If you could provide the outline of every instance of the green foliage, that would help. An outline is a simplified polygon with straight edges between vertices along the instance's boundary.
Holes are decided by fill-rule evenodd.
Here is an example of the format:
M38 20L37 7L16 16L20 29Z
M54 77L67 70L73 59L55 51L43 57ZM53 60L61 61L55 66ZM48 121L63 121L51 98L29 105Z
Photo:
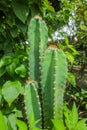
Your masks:
M65 119L64 121L66 122L62 122L59 120L53 120L53 124L54 124L53 130L61 130L59 129L64 130L86 130L87 128L87 127L86 123L87 119L78 120L78 113L77 108L74 102L72 109L73 110L71 110L67 108L66 108L64 113Z
M70 84L75 87L76 87L76 80L75 75L69 72L68 71L68 75L67 79Z
M6 126L5 123L4 118L1 111L0 112L0 127L4 130L6 130Z
M73 130L71 129L75 129L75 127L78 121L78 114L77 109L75 105L76 104L74 104L71 112L67 113L65 113L65 118L66 116L65 122L68 128L68 129Z
M18 0L14 1L16 0L13 0L12 3L13 10L16 16L17 16L24 24L27 19L28 13L29 15L29 10L28 5L26 0L26 2L23 0L21 2L21 7L20 5L20 1ZM19 9L19 7L20 7L20 8Z
M22 121L16 118L17 117L13 114L8 115L7 117L3 115L1 111L0 112L0 124L1 126L0 127L4 130L17 130L17 125L19 129L20 130L28 130L27 125Z
M78 112L75 104L74 104L71 111L65 113L65 120L66 126L67 126L69 130L80 130L82 126L82 129L85 130L87 129L87 127L85 123L87 119L85 119L78 121ZM82 125L81 127L79 126ZM80 125L80 123L81 123L81 124Z
M6 55L3 57L2 58L0 61L0 67L6 66L7 65L11 63L12 57L8 55L6 57Z
M20 77L24 78L26 75L26 69L24 65L22 64L15 69L16 75L17 73Z
M21 83L18 81L9 81L5 82L5 83L2 88L2 94L4 98L7 102L9 105L10 107L12 103L16 98L17 98L20 93L22 93Z
M87 95L87 91L85 89L81 89L81 90L76 87L72 87L68 88L68 90L66 92L66 101L68 106L72 106L71 105L74 100L77 105L79 112L80 119L81 118L86 118L87 115L86 114L87 107L86 103Z
M80 53L76 55L73 55L72 50L71 52L68 48L68 52L73 56L67 56L70 57L68 58L69 62L69 71L73 73L74 73L75 76L72 76L70 72L68 75L68 81L72 83L70 85L69 83L65 94L66 96L65 95L65 99L67 102L68 106L71 106L72 102L75 101L78 107L79 111L80 115L79 113L80 118L86 117L87 116L86 113L87 110L86 103L87 98L85 93L86 93L87 89L87 83L86 81L87 77L86 73L87 65L86 61L87 55L87 35L86 31L87 23L86 19L87 1L85 0L77 0L73 2L76 6L76 10L74 10L75 17L74 18L74 22L75 20L74 27L77 29L73 31L76 33L72 36L70 36L70 40L66 43L72 42L69 44L74 47L77 51L78 52ZM72 65L70 65L71 61L72 63ZM73 61L74 61L73 63L72 61ZM84 92L82 92L83 90ZM70 58L71 57L71 60Z
M65 130L65 128L63 122L60 120L52 120L53 124L54 125L53 130Z
M27 126L26 123L25 123L22 121L18 119L16 121L17 125L19 128L19 130L27 130Z
M48 0L44 0L43 3L44 6L43 7L46 12L48 11L53 12L55 12L55 10L53 6L51 6L51 4Z
M16 123L16 116L14 114L10 114L8 117L7 126L9 130L17 130Z
M85 0L81 1L77 1L77 8L75 14L76 12L76 23L77 29L76 33L78 41L76 45L76 42L74 45L76 48L80 53L80 57L77 57L77 61L79 65L80 62L83 69L83 66L86 67L87 62L86 64L87 58L86 60L87 56L87 43L86 45L87 37L87 1Z

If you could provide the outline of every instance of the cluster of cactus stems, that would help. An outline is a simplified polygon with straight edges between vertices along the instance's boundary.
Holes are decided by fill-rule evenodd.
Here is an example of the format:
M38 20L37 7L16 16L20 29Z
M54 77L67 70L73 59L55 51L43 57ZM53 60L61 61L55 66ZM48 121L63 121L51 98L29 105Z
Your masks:
M63 51L56 46L54 45L47 46L48 38L48 30L46 26L46 23L38 16L31 19L28 29L28 34L29 48L29 52L28 57L29 55L28 74L28 80L26 81L25 88L24 100L26 113L27 118L29 126L30 128L31 122L31 116L32 114L35 122L40 119L40 120L36 125L36 127L38 127L42 129L46 129L51 130L52 128L52 119L62 120L63 118L63 97L65 89L66 83L67 69L67 65L66 58Z

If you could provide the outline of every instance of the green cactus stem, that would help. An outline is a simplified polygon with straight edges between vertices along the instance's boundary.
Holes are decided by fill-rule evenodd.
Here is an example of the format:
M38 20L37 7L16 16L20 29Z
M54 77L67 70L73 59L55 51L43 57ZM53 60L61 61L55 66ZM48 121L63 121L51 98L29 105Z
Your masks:
M27 118L29 121L30 127L31 125L31 113L32 113L34 118L33 120L35 121L41 118L42 118L42 128L44 128L50 130L51 130L53 126L51 120L52 119L62 120L63 114L63 98L65 90L66 83L67 69L67 65L66 58L63 51L57 48L57 46L53 45L52 45L47 48L48 36L48 31L45 23L39 16L35 16L37 17L32 18L29 25L28 30L28 40L30 45L29 50L29 65L28 67L29 71L29 75L28 80L25 86L25 95L24 97L25 101L25 105ZM41 122L40 122L37 124L40 129L41 127ZM37 84L38 82L38 86ZM44 118L44 122L43 120Z
M43 106L44 122L44 128L48 128L50 130L52 128L52 124L51 119L62 119L63 100L63 97L65 88L67 72L67 68L66 59L64 54L62 50L58 49L56 46L52 46L52 45L45 51L44 56L42 62L41 79L41 83L43 99Z
M34 80L39 81L39 75L40 75L39 71L40 65L38 64L42 61L39 60L42 58L40 58L43 54L43 53L47 46L48 38L48 31L46 25L46 24L39 16L35 16L37 17L32 18L29 25L28 30L28 40L30 45L29 52L29 79L33 79Z
M27 81L25 87L24 101L25 107L25 111L28 122L30 129L32 127L32 123L34 123L38 120L40 120L36 125L37 127L41 128L41 110L39 99L37 88L38 88L37 82L30 80L32 81Z

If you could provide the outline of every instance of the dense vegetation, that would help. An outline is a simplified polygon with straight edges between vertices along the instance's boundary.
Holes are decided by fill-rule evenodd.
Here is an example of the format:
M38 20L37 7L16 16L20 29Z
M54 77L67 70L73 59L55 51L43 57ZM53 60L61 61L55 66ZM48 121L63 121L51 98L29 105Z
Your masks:
M0 0L0 129L5 130L28 130L26 129L35 130L47 129L52 130L87 130L86 122L87 112L87 72L87 0L31 0L33 1L25 0ZM65 26L67 28L65 32L64 31ZM49 89L45 87L48 85ZM68 72L66 71L68 66Z

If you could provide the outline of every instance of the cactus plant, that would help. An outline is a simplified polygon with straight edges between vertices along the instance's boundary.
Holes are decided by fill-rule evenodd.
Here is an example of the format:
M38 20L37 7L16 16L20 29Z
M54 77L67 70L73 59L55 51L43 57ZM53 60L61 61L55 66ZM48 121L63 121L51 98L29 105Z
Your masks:
M32 81L27 81L25 87L24 99L25 109L25 113L27 117L28 121L28 123L30 126L32 122L31 121L31 120L29 119L34 118L33 121L32 119L33 123L41 118L41 109L40 105L39 98L37 90L38 86L37 82L30 80ZM37 125L40 129L41 126L41 122L38 122Z
M43 98L43 108L44 118L44 122L45 128L47 128L51 127L52 122L51 124L50 118L51 119L57 119L61 120L63 119L62 117L63 113L62 115L63 105L63 98L65 87L66 80L67 68L66 59L64 54L62 50L60 50L55 46L51 46L45 51L43 60L42 64L41 77L41 82Z
M47 46L48 36L48 32L45 22L38 16L32 19L31 20L30 24L28 28L28 40L30 45L29 52L29 79L33 79L34 80L39 81L39 70L38 72L40 65L39 66L40 61L40 57L44 54L43 53Z
M52 124L51 119L58 119L62 120L63 104L63 97L65 89L66 80L67 72L67 65L66 58L63 51L57 48L59 47L52 45L48 47L47 48L48 33L46 25L44 21L43 21L39 16L32 19L31 19L28 30L28 40L30 44L29 53L29 64L28 68L29 72L28 82L26 82L25 89L25 96L24 94L26 113L28 121L29 119L29 124L31 125L30 120L29 118L31 113L33 113L34 119L35 121L41 118L42 122L42 128L48 129L51 130L52 128ZM41 128L41 123L40 121L37 125ZM41 93L40 93L39 89L40 88L41 89Z

